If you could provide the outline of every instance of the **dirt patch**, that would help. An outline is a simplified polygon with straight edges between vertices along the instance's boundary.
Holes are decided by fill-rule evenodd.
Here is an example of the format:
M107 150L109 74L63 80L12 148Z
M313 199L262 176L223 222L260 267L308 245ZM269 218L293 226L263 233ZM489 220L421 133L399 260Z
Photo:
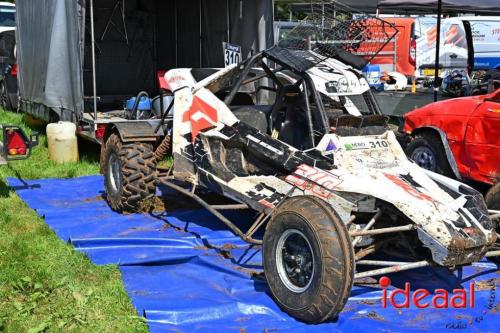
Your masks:
M237 246L233 244L229 243L224 244L221 248L221 249L229 251L237 248Z
M367 318L370 318L379 321L386 321L384 317L380 316L377 312L372 310L366 313L360 314L362 313L358 313L353 319Z
M385 318L377 314L378 313L374 311L370 311L369 313L368 311L367 317L373 319L380 321L385 321Z
M152 198L147 200L142 201L140 206L138 210L139 213L162 213L166 211L165 205L163 201L158 197L156 197L156 196Z
M476 292L477 291L491 290L493 285L500 285L500 278L493 278L495 279L491 279L482 281L478 281L474 282L475 288Z
M216 251L218 252L217 253L222 257L225 259L233 259L233 257L230 251L225 250L221 249Z
M374 305L380 302L379 300L362 300L357 302L360 304L370 305Z
M88 203L103 201L104 200L103 196L99 195L89 198L84 199L83 202Z
M243 273L247 275L252 278L260 280L265 280L265 276L263 272L251 269L246 268L241 266L235 266L234 268L238 271Z
M220 248L212 246L202 246L204 245L195 246L194 249L199 250L205 251L210 250L214 250L218 256L222 257L224 259L233 259L233 257L230 251L223 247L229 244L225 244L224 246ZM236 248L234 247L230 248L232 249Z

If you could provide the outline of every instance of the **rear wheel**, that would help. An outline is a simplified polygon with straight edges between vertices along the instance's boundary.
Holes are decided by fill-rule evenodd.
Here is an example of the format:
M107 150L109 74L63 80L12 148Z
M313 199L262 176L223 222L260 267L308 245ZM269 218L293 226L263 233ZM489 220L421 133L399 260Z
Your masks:
M495 210L500 210L500 183L498 183L490 189L486 195L485 199L488 209ZM492 222L496 224L497 240L492 250L500 250L500 239L497 239L500 235L500 218L497 218ZM491 260L496 263L500 265L500 257L492 257Z
M406 151L407 156L421 167L428 170L439 173L448 177L453 177L453 173L450 166L441 140L438 136L431 133L424 133L416 136L407 147L405 153Z
M281 308L295 318L308 323L319 323L335 318L342 310L349 296L352 286L355 268L354 253L347 230L337 214L323 201L313 197L303 196L289 199L279 207L269 223L264 236L263 249L263 257L265 274L272 294Z
M0 84L0 106L5 110L12 110L12 104L9 98L9 97L6 85L4 81L1 81Z
M139 210L143 201L154 196L156 188L156 165L153 153L153 148L150 144L144 143L122 143L118 134L112 134L107 141L102 155L104 162L102 166L105 180L106 193L107 199L112 209L121 212L135 212Z

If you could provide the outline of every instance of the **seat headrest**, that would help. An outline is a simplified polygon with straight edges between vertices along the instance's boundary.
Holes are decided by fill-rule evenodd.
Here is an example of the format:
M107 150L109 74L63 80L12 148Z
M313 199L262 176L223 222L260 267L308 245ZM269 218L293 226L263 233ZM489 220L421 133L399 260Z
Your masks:
M284 91L283 92L283 98L285 103L296 103L301 97L302 92L301 91L299 87L294 85L288 85L283 87Z

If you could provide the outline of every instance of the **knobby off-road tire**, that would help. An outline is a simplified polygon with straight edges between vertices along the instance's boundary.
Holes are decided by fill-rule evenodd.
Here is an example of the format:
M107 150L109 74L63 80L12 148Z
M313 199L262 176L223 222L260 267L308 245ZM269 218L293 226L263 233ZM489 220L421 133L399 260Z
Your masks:
M106 142L103 154L104 162L103 168L104 174L107 199L112 209L119 212L134 212L138 211L143 201L154 196L156 189L156 163L153 154L153 148L150 144L138 142L136 143L122 143L118 134L112 134Z
M498 183L492 187L485 196L485 200L488 208L492 210L500 210L500 183ZM496 220L492 222L496 224L496 231L499 236L500 234L500 219L496 219ZM500 239L497 238L495 245L492 250L500 250ZM490 260L500 265L500 257L491 257Z
M448 177L454 178L453 172L449 164L444 147L439 136L431 133L417 134L414 139L410 142L405 151L406 155L421 167Z
M308 323L319 323L335 318L342 310L350 294L355 270L355 264L354 253L348 232L337 214L323 201L317 198L308 196L288 198L277 210L271 219L266 229L263 242L263 256L265 275L271 291L276 301L282 309L295 318ZM298 268L301 273L296 273Z

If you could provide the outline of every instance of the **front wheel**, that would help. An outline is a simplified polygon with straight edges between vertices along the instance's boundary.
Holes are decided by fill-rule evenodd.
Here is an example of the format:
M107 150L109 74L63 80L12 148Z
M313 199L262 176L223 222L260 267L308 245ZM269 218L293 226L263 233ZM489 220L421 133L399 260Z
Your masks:
M122 143L118 134L112 134L106 142L102 155L103 161L102 166L105 181L106 195L108 201L112 209L119 212L135 212L139 210L143 201L154 196L156 189L156 163L153 154L153 148L150 144L138 142L139 143Z
M418 165L422 168L444 175L448 177L453 177L453 173L449 164L442 142L438 136L430 133L424 133L415 137L407 147L405 151L406 155Z
M309 323L319 323L333 319L341 312L349 296L352 286L355 268L354 254L347 229L338 216L325 202L316 198L307 196L292 197L284 202L273 216L265 232L263 243L263 259L266 278L273 296L281 308L290 315L302 321Z

